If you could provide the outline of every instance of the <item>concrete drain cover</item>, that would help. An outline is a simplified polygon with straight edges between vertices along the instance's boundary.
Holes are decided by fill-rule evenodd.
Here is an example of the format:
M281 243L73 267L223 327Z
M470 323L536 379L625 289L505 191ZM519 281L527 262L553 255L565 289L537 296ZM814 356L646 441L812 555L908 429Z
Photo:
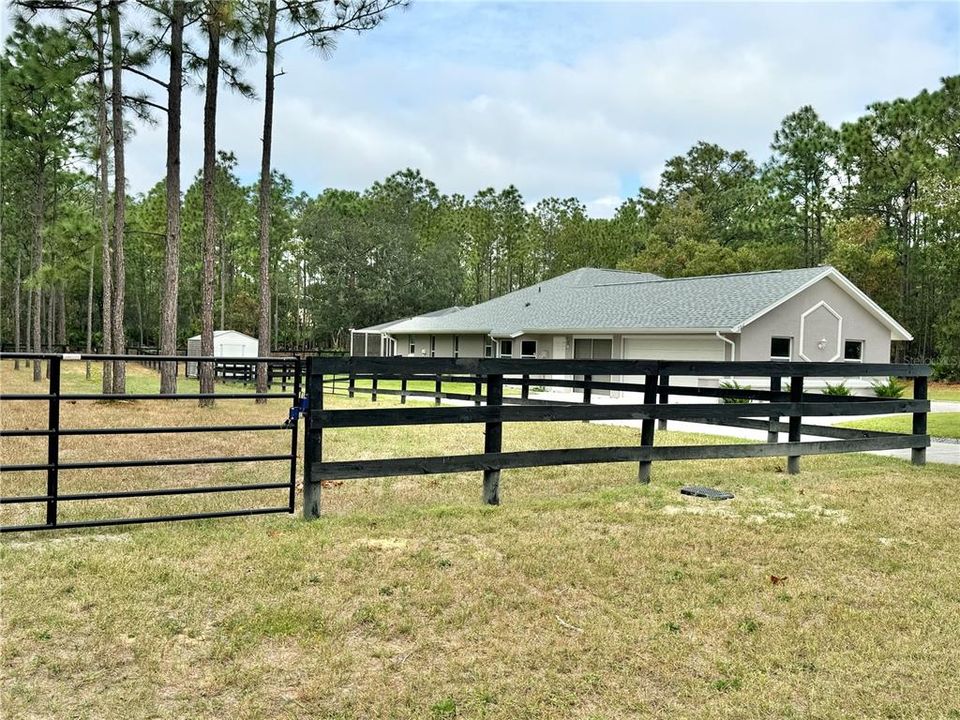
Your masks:
M703 486L685 486L680 489L680 494L705 498L716 501L723 500L728 500L734 498L734 494L716 489Z

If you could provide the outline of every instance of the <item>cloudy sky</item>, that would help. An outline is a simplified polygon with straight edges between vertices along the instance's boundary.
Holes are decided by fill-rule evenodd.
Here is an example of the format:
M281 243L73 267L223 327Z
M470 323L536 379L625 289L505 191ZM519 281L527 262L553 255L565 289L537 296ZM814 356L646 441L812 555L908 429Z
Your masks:
M289 48L283 56L276 108L275 166L293 178L297 189L314 194L327 187L360 189L398 169L415 166L447 192L471 194L483 187L516 184L529 203L550 195L580 197L596 216L609 215L622 198L634 195L641 184L655 183L664 161L701 139L748 151L765 160L772 133L785 114L810 103L833 125L856 117L870 101L912 95L924 88L936 88L940 77L960 72L960 3L743 4L547 2L474 3L416 0L368 35L344 37L330 59L320 59L301 48ZM261 104L223 93L218 128L218 146L236 152L244 181L256 179L260 146ZM164 129L140 129L129 147L128 168L133 191L143 191L163 175ZM191 90L184 106L184 181L188 182L201 162L202 98ZM252 63L246 73L259 87L261 67Z

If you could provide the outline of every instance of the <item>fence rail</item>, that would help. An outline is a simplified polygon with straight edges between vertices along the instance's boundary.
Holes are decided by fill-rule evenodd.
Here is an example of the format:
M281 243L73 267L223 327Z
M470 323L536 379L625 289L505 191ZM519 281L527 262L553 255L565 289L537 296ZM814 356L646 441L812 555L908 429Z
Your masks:
M786 456L789 474L798 473L801 456L910 448L914 464L923 464L930 441L926 427L928 366L903 364L610 360L543 360L354 357L346 358L310 358L308 367L304 499L304 517L314 518L320 515L322 481L472 471L483 471L483 502L499 504L500 470L541 466L615 462L638 462L638 480L649 483L653 461ZM434 457L331 461L323 460L324 429L447 424L484 424L484 452ZM592 421L600 420L639 420L641 428L638 446L600 447L503 452L502 443L503 422ZM767 430L767 443L654 447L655 431L673 420ZM914 378L914 399L892 399L828 396L804 391L804 380L813 377L839 378L890 375ZM873 415L891 413L912 413L912 432L907 434L851 429L802 422L804 417ZM409 398L461 401L459 405L324 409L324 394L368 395L374 403L380 394L398 396L402 405ZM766 378L770 389L690 387L676 382L677 377L705 376ZM531 387L580 390L568 400L530 398ZM643 401L594 404L596 391L631 392ZM719 399L721 403L669 403L671 397ZM470 384L474 392L448 392L443 385L451 383ZM400 382L399 389L380 385L385 381ZM504 387L519 390L519 394L504 394ZM803 436L824 437L828 440L803 440ZM779 442L782 431L787 433L787 442Z
M28 359L49 362L49 383L46 393L0 393L0 402L41 402L47 405L47 428L0 429L0 438L47 437L46 462L0 464L0 474L15 472L44 472L46 476L46 493L30 495L6 495L0 498L0 505L40 504L45 506L44 522L0 526L0 532L89 527L286 512L294 512L297 475L298 441L297 415L301 393L301 361L297 358L252 358L226 359L230 362L253 364L264 361L290 366L291 391L264 393L134 393L122 395L98 393L67 393L62 388L62 363L71 360L87 361L172 362L222 362L223 358L204 358L177 356L106 355L23 353L3 353L0 359ZM60 409L64 402L119 400L137 400L144 401L206 399L222 400L266 398L289 399L293 408L284 422L251 424L132 427L62 427ZM216 456L72 461L63 458L60 446L60 437L213 433L230 432L235 434L278 430L289 434L289 451L285 453L233 456ZM286 462L289 466L288 480L281 482L106 490L98 492L64 493L60 486L60 473L75 470L216 465L253 462ZM243 508L217 511L130 517L65 520L60 517L59 504L64 502L185 495L212 494L286 489L286 502L280 506Z

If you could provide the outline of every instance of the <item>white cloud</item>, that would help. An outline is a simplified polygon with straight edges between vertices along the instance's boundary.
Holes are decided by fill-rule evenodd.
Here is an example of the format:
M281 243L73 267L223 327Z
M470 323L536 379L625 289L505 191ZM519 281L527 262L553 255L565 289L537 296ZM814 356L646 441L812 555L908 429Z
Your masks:
M603 6L604 13L584 13L583 6L518 4L519 28L499 34L512 17L504 9L477 11L477 25L463 25L469 9L419 5L374 33L345 42L332 61L322 62L304 52L291 52L282 62L287 74L278 82L274 166L290 175L298 188L314 193L327 186L362 188L401 167L418 167L445 191L470 194L483 187L516 184L529 202L550 195L585 198L593 215L609 215L620 197L634 193L636 182L653 183L665 159L702 139L746 149L762 160L774 130L784 115L808 103L834 124L857 116L868 102L911 94L937 85L940 76L957 72L960 40L941 29L945 6L844 5L712 6ZM260 150L261 106L226 93L222 94L219 145L236 152L246 178L254 179ZM136 190L148 188L163 172L163 129L142 130L130 145L131 180ZM184 151L185 184L200 162L202 100L193 94L185 102ZM558 45L555 36L567 13L598 28L578 27L570 47ZM551 13L538 27L538 12ZM643 25L649 15L659 27Z

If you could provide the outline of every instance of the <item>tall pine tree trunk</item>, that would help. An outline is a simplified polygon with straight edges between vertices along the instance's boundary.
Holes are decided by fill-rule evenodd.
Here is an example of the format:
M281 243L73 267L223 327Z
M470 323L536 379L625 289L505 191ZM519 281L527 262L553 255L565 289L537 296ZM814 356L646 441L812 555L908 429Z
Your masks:
M55 352L54 341L55 306L54 291L52 285L46 294L46 313L45 317L46 323L46 351L49 353ZM50 376L50 363L48 359L45 371L45 376L48 380Z
M93 302L94 294L94 272L96 252L96 247L91 245L90 255L88 281L87 305L86 322L86 340L85 349L87 356L92 353ZM91 377L91 362L87 359L85 370L85 377L88 381Z
M43 168L39 167L35 191L33 224L32 273L35 284L38 280L42 263L43 241L42 231L44 214L44 195ZM33 290L32 344L35 352L41 352L42 343L41 336L42 308L42 290L37 284ZM41 379L41 364L40 360L35 360L33 367L33 381L38 383Z
M24 335L25 341L25 350L27 353L36 352L32 344L32 331L33 323L32 319L33 315L33 296L32 291L28 289L26 299L26 322ZM31 367L31 360L27 359L24 363L25 367ZM37 362L35 359L33 362Z
M210 357L214 354L213 337L213 320L214 302L216 234L215 193L217 92L218 92L221 25L216 1L207 6L207 21L208 49L205 88L202 193L203 199L202 279L201 292L201 356ZM210 363L199 363L200 392L213 394L214 390L214 365ZM213 406L213 398L204 398L199 401L200 406Z
M101 322L102 329L101 354L110 354L113 350L112 329L113 287L110 212L109 203L109 165L110 151L105 70L106 64L105 55L106 32L105 27L104 6L98 3L97 12L97 118L99 161L99 204L100 214L102 297ZM104 362L102 370L102 393L107 394L113 393L113 362Z
M259 356L268 357L271 351L270 326L271 295L270 286L270 204L272 185L271 166L274 94L275 90L276 28L277 12L277 0L269 0L267 10L264 113L262 135L262 150L260 176L258 212L259 216L259 305L258 322ZM258 363L256 387L258 393L267 393L268 381L267 363ZM265 403L267 398L257 398L256 403Z
M22 282L21 271L21 252L18 247L17 253L14 288L14 348L15 352L22 352L21 343L21 288ZM14 359L14 370L20 369L19 359Z
M111 101L114 160L113 283L112 329L113 354L125 354L125 332L124 323L125 301L125 271L124 248L125 216L125 185L122 77L123 49L121 36L119 3L123 0L110 0L109 9L111 44L112 86ZM114 363L113 376L113 391L116 395L125 393L125 362L119 361Z
M220 291L219 314L219 329L225 329L225 313L227 278L227 262L226 239L222 234L219 240L219 287Z
M61 352L67 352L66 321L65 294L62 282L56 286L57 314L57 326L56 331L57 339L57 343L61 348Z
M171 9L171 27L169 61L166 166L166 239L163 294L161 311L160 348L161 355L176 355L181 221L180 175L181 119L184 12L185 4L179 0L174 0ZM177 389L177 363L160 363L160 393L175 394Z

